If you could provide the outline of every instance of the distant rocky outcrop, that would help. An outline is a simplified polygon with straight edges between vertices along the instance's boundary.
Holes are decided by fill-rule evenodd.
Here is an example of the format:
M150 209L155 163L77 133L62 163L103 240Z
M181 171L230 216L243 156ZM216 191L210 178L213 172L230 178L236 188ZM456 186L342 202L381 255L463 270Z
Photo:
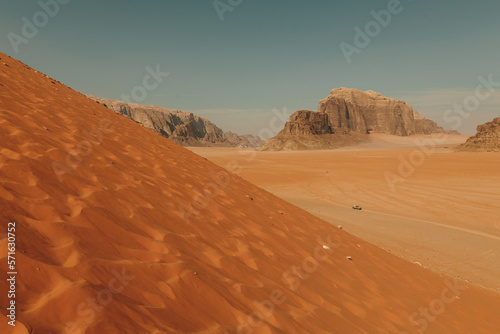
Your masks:
M283 130L276 136L267 140L263 145L262 149L265 150L275 151L331 149L356 144L364 140L368 140L368 134L341 132L340 133L333 131L329 121L328 114L304 110L300 110L291 115Z
M98 98L89 94L88 97L106 106L112 110L129 118L139 123L143 126L183 146L219 146L242 147L260 147L263 142L259 137L251 135L246 135L240 136L232 132L225 132L207 119L188 112L177 110L169 110L164 108L151 105L147 106L136 104L130 104L125 102Z
M495 118L494 120L485 124L477 126L477 134L469 138L465 143L458 147L458 151L485 152L500 152L500 118Z
M306 110L298 111L290 116L290 120L286 123L284 128L277 136L267 140L263 146L263 150L284 150L296 147L315 149L332 148L354 144L367 139L367 135L372 132L403 136L419 134L448 133L460 134L456 131L450 132L445 130L432 121L419 114L406 102L386 97L373 91L364 92L356 89L338 88L331 91L328 97L320 101L317 112Z
M264 141L258 136L256 136L249 134L242 135L238 135L233 132L229 131L224 133L224 137L231 145L232 146L246 148L257 147L261 147Z
M457 135L462 135L458 131L454 130L445 130L441 127L437 125L437 123L431 120L420 114L415 110L414 111L415 129L417 134L430 134L443 133Z

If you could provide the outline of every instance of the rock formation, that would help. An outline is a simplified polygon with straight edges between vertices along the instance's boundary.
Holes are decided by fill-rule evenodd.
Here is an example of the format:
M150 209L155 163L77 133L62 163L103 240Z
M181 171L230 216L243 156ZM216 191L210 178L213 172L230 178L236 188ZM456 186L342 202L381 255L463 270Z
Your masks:
M496 118L492 121L477 127L477 134L474 136L469 138L466 143L462 144L458 149L460 151L485 152L500 152L500 117Z
M290 116L290 120L286 123L284 128L277 136L266 141L263 146L263 150L278 150L293 149L298 146L302 149L314 149L333 148L353 144L366 139L368 134L372 132L403 136L418 134L447 133L459 134L455 131L451 132L445 130L432 121L419 114L410 105L405 102L386 97L373 91L364 92L356 89L338 88L331 91L328 97L320 101L317 112L305 110L298 111Z
M184 146L223 146L246 147L261 147L262 141L259 137L248 135L240 136L231 132L225 132L207 119L187 112L176 110L169 110L164 108L151 105L147 106L136 104L129 104L125 102L98 98L88 94L88 97L106 106L112 110L129 118L139 123L143 126L175 142Z
M244 148L258 147L262 147L263 141L259 136L255 136L250 134L241 135L237 135L236 133L229 131L228 131L224 133L224 137L231 145L232 146Z
M276 136L267 140L263 146L263 150L277 151L284 150L300 150L323 149L331 149L356 144L361 141L369 139L367 134L342 132L338 133L334 131L329 123L329 115L325 113L321 113L305 110L300 110L291 115L283 130Z
M415 129L413 115L413 108L408 104L402 101L392 99L372 91L363 92L356 89L339 88L331 91L328 97L320 101L318 112L327 114L328 122L332 129L333 133L338 133L345 134L351 132L367 133L371 132L384 133L403 136L415 134Z

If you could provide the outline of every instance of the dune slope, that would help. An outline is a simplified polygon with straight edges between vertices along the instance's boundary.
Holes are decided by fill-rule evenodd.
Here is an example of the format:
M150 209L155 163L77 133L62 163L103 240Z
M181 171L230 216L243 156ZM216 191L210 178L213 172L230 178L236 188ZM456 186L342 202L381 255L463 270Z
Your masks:
M13 328L0 321L0 332L6 333L402 333L495 333L500 331L499 296L448 278L439 276L398 258L335 227L253 185L61 84L13 59L0 53L0 221L3 234L9 221L17 223L17 326ZM6 314L6 238L1 239L1 313Z

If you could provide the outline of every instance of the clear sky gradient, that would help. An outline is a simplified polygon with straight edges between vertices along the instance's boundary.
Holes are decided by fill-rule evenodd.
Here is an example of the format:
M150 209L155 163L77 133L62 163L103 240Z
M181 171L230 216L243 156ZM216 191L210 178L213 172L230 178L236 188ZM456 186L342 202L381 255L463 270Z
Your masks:
M364 30L367 23L374 20L370 12L387 9L389 0L309 0L244 0L224 13L221 21L212 1L166 0L131 1L115 0L72 0L60 7L58 12L25 44L21 44L17 54L8 37L9 32L22 36L23 17L33 23L33 15L42 9L37 1L1 0L0 23L0 50L84 93L112 99L120 99L143 81L147 66L171 73L157 88L150 91L142 103L193 112L208 118L225 130L256 134L269 127L274 115L272 109L286 110L290 113L299 109L316 110L319 100L327 96L331 88L346 87L376 91L393 98L404 99L425 115L448 129L454 125L442 119L445 112L472 94L479 83L478 77L492 75L494 81L500 82L500 0L400 0L400 13L392 15L391 22L372 38L370 44L352 56L352 61L348 63L339 46L343 42L354 45L355 26ZM475 134L475 127L500 115L500 86L465 119L458 130L465 134Z

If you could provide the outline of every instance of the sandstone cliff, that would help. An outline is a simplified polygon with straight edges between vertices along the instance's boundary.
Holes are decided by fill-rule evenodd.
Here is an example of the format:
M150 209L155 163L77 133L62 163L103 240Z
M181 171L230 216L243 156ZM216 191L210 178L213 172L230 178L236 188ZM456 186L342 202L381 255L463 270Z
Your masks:
M333 89L328 97L319 102L318 112L327 114L329 124L334 133L341 133L345 134L351 132L365 133L372 132L385 133L403 136L411 135L416 133L413 116L413 108L408 104L402 101L392 99L372 91L365 92L355 89L340 88L338 89Z
M250 135L240 136L231 132L225 132L207 119L187 112L176 110L169 110L161 107L153 106L145 106L137 104L129 104L125 102L99 98L90 95L86 96L106 106L112 110L129 118L139 123L143 126L175 142L184 146L223 146L246 147L260 147L263 141L258 137Z
M485 124L477 126L477 134L474 136L469 138L466 143L462 144L458 149L460 151L487 152L500 152L500 118L495 118L494 120Z
M410 105L405 102L386 97L373 91L364 92L356 89L338 88L331 91L328 97L320 101L317 112L305 110L298 111L290 116L290 120L286 123L284 128L277 136L266 141L263 146L263 150L276 150L295 149L292 147L302 147L299 149L316 148L331 148L354 144L360 141L367 139L366 135L372 132L403 136L418 134L447 133L459 133L446 131L434 122L419 114Z

